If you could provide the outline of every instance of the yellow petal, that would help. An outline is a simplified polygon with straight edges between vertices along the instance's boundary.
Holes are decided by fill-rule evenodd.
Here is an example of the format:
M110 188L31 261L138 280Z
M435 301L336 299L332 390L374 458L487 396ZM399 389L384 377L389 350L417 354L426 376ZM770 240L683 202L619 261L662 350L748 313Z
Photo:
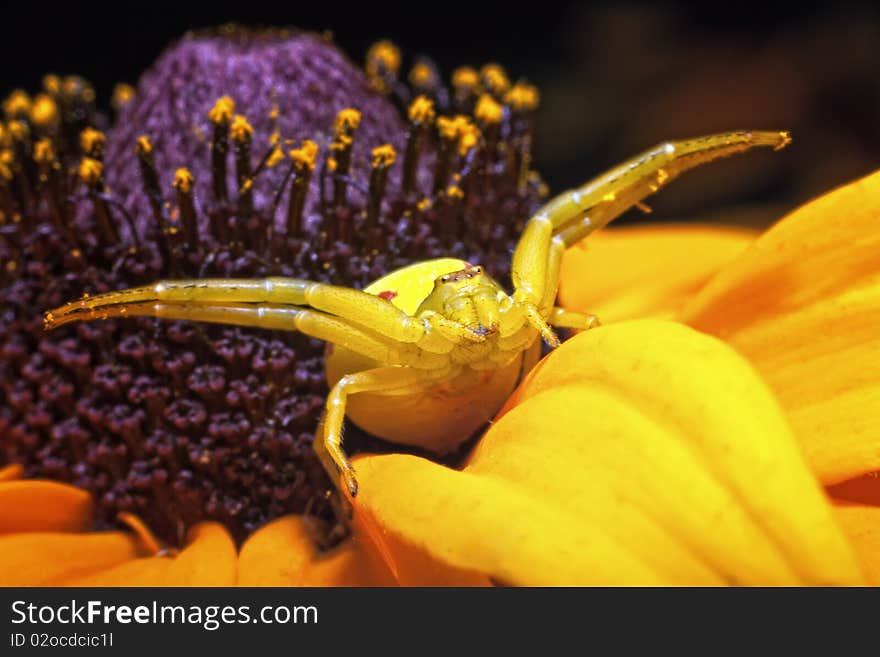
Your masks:
M314 541L302 516L287 516L266 525L250 536L241 549L238 568L238 585L245 586L386 586L395 584L390 574L381 562L376 561L363 547L360 537L356 534L341 545L326 554L318 554L315 549Z
M65 585L76 586L233 586L236 582L237 556L234 542L224 527L218 523L206 522L191 529L188 545L176 555L154 556L131 560L107 569L91 573L87 576L64 581Z
M775 401L747 363L719 341L670 322L644 321L615 324L576 336L542 361L514 396L505 414L481 441L469 467L517 481L535 491L545 491L578 514L596 518L628 544L648 517L726 580L751 583L816 582L854 582L859 580L850 550L834 524L827 502L813 479ZM664 558L667 569L672 554L634 543L635 547Z
M37 532L0 535L0 586L59 586L68 580L111 567L141 556L138 543L132 536L124 532L106 532L82 534Z
M880 506L874 506L840 503L835 506L835 513L837 520L843 531L854 547L860 560L868 582L874 586L880 586Z
M92 528L94 522L91 496L87 492L65 484L40 480L13 480L0 483L0 534L10 532L73 532L86 531Z
M782 405L815 473L828 485L880 468L880 363L880 172L838 189L794 211L759 238L751 248L709 282L683 309L681 319L692 326L726 340L755 365Z
M619 228L600 231L567 250L563 258L560 280L559 302L564 307L582 312L596 314L603 323L635 318L670 317L722 267L740 255L758 234L752 231L740 228L696 225L654 225Z
M397 454L359 458L356 462L361 488L355 508L364 523L371 525L381 550L389 555L398 580L405 585L480 585L491 581L519 585L584 585L589 584L644 585L669 583L632 554L627 546L617 543L600 529L577 521L565 513L502 480L455 471L418 457Z

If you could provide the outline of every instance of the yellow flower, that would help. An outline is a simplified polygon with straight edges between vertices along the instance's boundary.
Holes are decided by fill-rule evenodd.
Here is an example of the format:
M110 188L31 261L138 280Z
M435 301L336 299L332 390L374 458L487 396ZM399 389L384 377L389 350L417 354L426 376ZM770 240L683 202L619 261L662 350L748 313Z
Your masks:
M90 533L92 507L88 495L63 484L18 480L19 468L0 470L0 582L7 584L196 584L293 585L450 584L880 584L880 382L880 232L880 177L878 173L834 191L792 213L754 241L745 231L685 226L630 228L597 234L566 254L561 295L563 305L602 316L607 325L572 338L539 364L517 390L459 471L410 455L361 456L356 462L363 490L355 502L355 535L330 554L316 556L304 521L297 515L280 519L255 532L237 552L224 528L209 522L192 530L189 544L177 554L157 555L147 531Z

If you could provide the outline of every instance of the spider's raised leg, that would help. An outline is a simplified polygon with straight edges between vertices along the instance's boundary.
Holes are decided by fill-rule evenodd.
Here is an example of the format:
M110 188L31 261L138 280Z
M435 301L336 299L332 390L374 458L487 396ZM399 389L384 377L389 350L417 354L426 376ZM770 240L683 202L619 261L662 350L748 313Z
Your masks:
M348 395L360 393L368 393L388 395L400 395L416 393L427 390L446 374L446 369L430 371L401 367L386 367L373 369L343 376L332 389L326 401L326 412L320 429L321 435L315 439L314 446L322 463L334 481L340 473L351 496L357 495L358 485L354 469L342 448L342 432Z
M662 188L683 172L705 163L759 146L770 147L777 151L791 142L788 132L756 131L740 131L660 144L576 189L560 194L543 207L528 223L514 253L512 265L512 277L515 289L514 298L524 309L530 322L547 337L549 329L545 320L555 299L562 253L567 248L608 223L631 207Z

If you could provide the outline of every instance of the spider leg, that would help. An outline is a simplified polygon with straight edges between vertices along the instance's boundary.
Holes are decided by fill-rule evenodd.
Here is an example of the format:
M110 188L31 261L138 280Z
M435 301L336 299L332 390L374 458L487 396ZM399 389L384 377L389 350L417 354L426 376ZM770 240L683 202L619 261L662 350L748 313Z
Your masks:
M599 319L596 315L579 313L558 307L553 307L548 318L548 322L553 326L578 330L587 330L601 326Z
M366 357L389 364L408 364L414 357L409 357L409 350L398 350L399 345L392 340L377 335L336 317L312 309L278 306L257 306L242 304L213 305L189 303L142 302L103 306L55 317L53 313L47 313L47 328L54 328L73 321L142 316L169 319L208 322L286 331L295 330L315 338L337 344ZM425 362L425 367L448 362L445 358L437 357L439 363ZM430 358L431 354L421 354L423 361Z
M358 487L355 471L342 447L342 432L348 396L353 394L366 393L389 395L397 395L417 393L427 390L446 374L448 368L432 371L415 369L404 367L382 367L344 376L336 383L327 398L326 411L320 430L321 434L314 442L314 447L324 467L335 482L340 473L349 492L353 497L357 495Z
M220 307L237 304L271 304L279 306L294 306L317 310L401 343L413 344L425 341L424 348L448 351L450 347L445 344L438 345L436 340L423 340L430 329L424 322L407 314L380 297L352 289L305 280L280 277L271 277L260 279L212 279L166 280L151 285L112 292L84 298L47 313L46 318L47 329L75 319L102 317L114 307L118 308L118 316L126 313L121 309L132 304L162 302Z
M560 194L542 208L529 220L514 253L512 265L512 277L515 289L514 299L524 309L527 318L546 338L549 328L544 318L555 300L562 253L565 249L608 223L631 207L662 188L683 172L705 163L759 146L781 149L791 141L788 132L743 131L719 134L660 144L596 178L577 189Z

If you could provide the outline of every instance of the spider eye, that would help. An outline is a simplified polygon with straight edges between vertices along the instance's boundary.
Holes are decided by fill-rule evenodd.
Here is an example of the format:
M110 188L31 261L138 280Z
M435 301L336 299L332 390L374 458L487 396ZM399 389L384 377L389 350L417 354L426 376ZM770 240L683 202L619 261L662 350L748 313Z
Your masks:
M440 282L443 283L448 283L449 281L449 276L447 275L445 275L440 277Z

